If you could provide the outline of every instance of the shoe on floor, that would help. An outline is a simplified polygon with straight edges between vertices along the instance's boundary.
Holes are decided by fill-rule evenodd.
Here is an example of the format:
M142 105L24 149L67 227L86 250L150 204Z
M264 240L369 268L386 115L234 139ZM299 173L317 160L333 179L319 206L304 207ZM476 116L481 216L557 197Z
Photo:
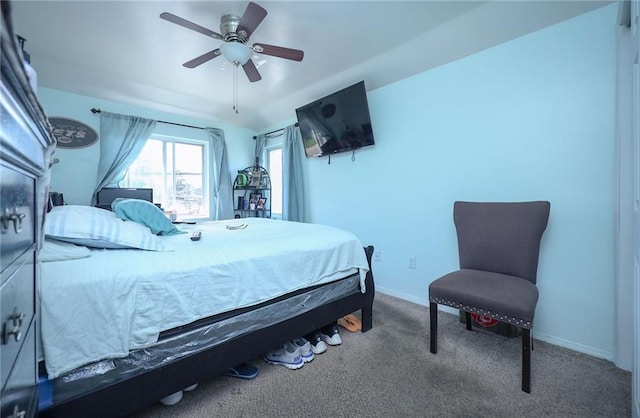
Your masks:
M246 363L242 363L229 369L223 373L226 377L227 376L248 380L253 379L258 376L259 372L258 368L257 368Z
M300 369L304 364L298 348L290 342L286 342L283 346L269 352L263 355L265 361L271 364L282 365L290 369Z
M338 327L336 322L332 324L327 326L321 329L320 334L323 341L327 344L333 346L342 344L341 336L340 338Z
M317 331L313 333L306 336L305 339L307 339L311 345L312 352L316 355L324 353L328 349L325 343L322 339L320 332Z
M164 398L160 399L160 403L167 406L172 406L176 404L183 399L183 391L181 390L179 391L174 393Z
M303 337L298 337L291 342L296 346L297 346L301 356L302 360L306 363L312 361L314 358L314 353L311 344L308 340Z
M350 314L338 319L337 323L341 326L346 329L350 332L356 332L362 329L362 326L360 320L352 314Z

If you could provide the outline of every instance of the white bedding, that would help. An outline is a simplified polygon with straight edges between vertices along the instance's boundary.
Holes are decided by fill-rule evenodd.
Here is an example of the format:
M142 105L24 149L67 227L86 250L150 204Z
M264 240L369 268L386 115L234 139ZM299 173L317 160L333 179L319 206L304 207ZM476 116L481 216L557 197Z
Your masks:
M38 257L38 261L45 262L60 261L78 259L88 257L92 254L87 247L81 246L66 242L49 239L44 239L42 247L39 252Z
M122 249L118 250L91 250L91 257L81 259L42 263L40 285L42 346L49 379L78 367L99 360L126 356L129 350L153 345L162 331L229 310L256 304L305 287L328 282L359 272L362 291L368 266L362 243L352 233L326 226L257 218L246 219L206 222L180 229L202 231L201 241L190 241L190 234L161 237L164 243L174 251L166 252ZM228 230L226 225L247 224L246 229Z

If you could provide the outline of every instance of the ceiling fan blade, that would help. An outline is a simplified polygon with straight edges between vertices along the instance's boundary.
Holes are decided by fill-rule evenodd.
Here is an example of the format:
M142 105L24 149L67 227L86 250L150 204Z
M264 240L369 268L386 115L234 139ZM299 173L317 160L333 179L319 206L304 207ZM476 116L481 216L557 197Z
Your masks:
M253 48L254 52L273 56L296 61L302 61L305 53L301 50L292 49L283 47L259 43L260 44L254 44L252 48Z
M215 32L196 24L192 22L167 12L160 13L160 18L184 27L195 31L218 40L225 40L223 36Z
M252 60L249 60L242 66L250 82L255 82L261 80L262 78Z
M267 11L263 8L255 3L251 2L250 1L238 25L238 31L242 30L246 32L246 38L248 39L262 21L267 15Z
M194 68L205 63L212 59L217 57L217 56L221 55L219 48L217 48L204 54L189 61L184 63L183 66L189 68Z

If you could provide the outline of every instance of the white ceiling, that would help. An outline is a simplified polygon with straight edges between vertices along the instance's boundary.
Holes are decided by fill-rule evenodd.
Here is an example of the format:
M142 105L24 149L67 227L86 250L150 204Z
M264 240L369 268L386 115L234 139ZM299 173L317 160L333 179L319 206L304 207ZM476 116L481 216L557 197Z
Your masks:
M605 5L611 2L583 1L308 1L256 1L269 12L248 41L305 50L304 60L299 62L256 54L253 59L263 79L251 84L240 68L238 89L239 115L232 111L233 66L220 57L191 70L181 64L221 45L220 41L160 19L160 13L167 11L219 33L220 17L231 13L242 16L248 1L54 1L13 0L13 19L16 32L27 39L26 49L37 72L40 86L171 113L218 121L259 130L295 116L295 108L360 80L371 90Z

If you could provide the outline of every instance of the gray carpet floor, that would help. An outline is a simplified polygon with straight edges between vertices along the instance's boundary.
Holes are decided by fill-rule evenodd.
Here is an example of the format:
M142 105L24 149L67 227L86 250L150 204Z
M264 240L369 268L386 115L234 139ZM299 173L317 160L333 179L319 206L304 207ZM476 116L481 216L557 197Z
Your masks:
M439 313L439 350L436 356L429 352L428 308L386 295L377 294L374 304L374 328L367 333L351 333L341 328L342 345L332 347L299 370L290 370L255 359L249 362L260 369L259 377L249 381L222 376L203 382L193 392L185 392L183 400L174 406L154 405L136 414L135 418L156 417L426 417L540 417L631 417L631 373L620 369L610 362L535 340L532 356L532 394L521 392L521 339L505 337L485 331L468 332L455 315Z

